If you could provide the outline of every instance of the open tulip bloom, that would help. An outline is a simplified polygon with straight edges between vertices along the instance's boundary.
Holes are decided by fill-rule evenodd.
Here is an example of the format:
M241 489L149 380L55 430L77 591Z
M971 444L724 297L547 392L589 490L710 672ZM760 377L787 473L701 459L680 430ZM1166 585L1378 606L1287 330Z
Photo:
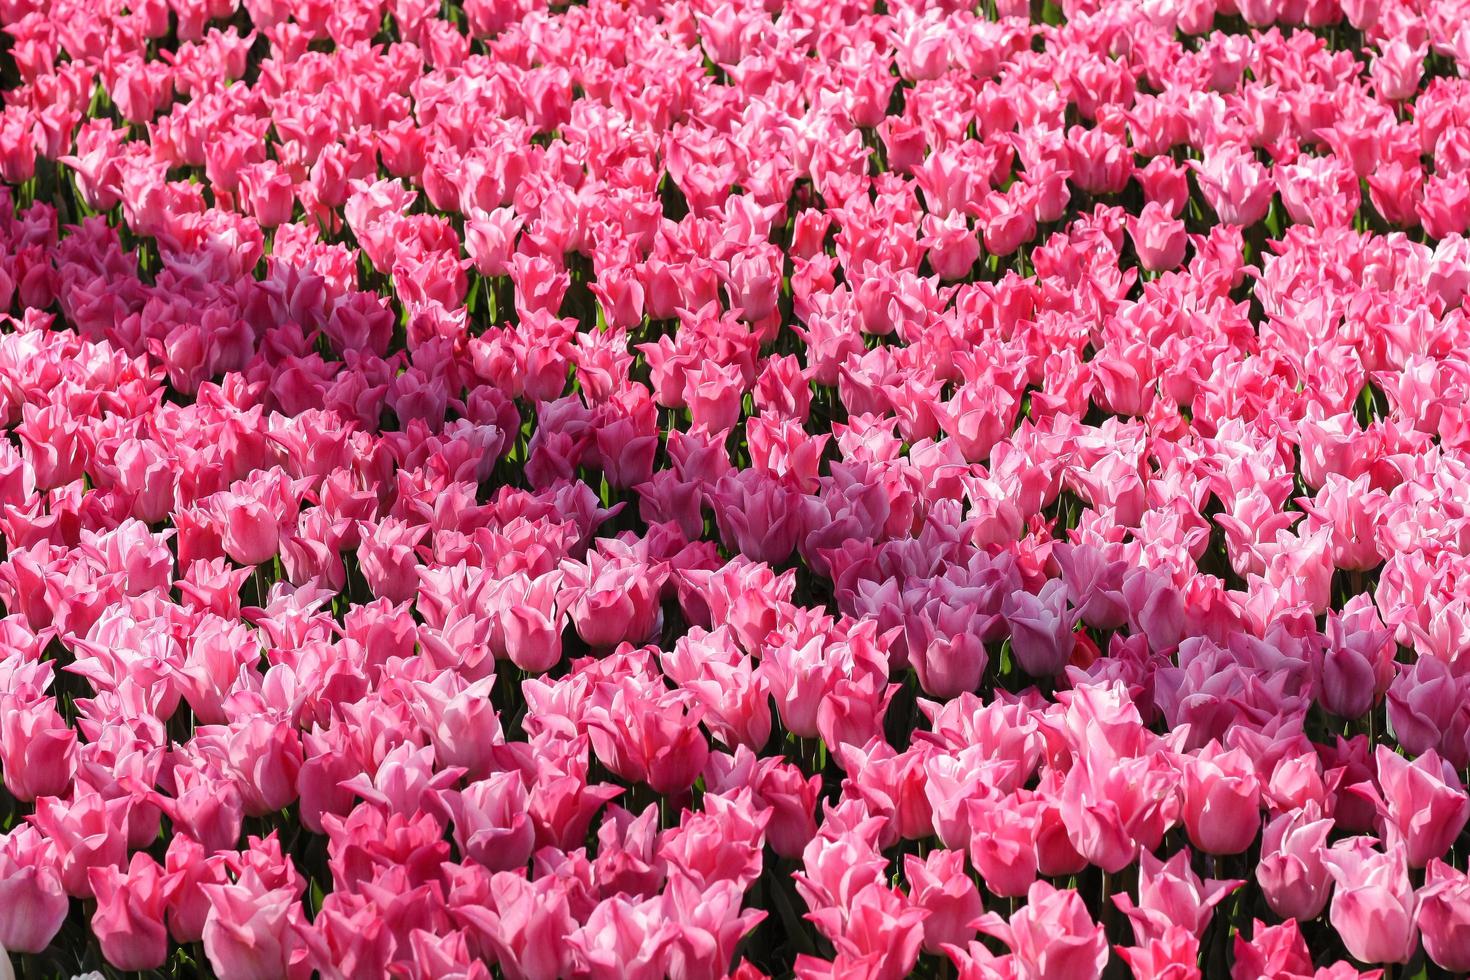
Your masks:
M1470 3L1441 0L0 0L0 931L0 978L218 977L224 980L556 980L953 977L977 980L1436 978L1470 973Z

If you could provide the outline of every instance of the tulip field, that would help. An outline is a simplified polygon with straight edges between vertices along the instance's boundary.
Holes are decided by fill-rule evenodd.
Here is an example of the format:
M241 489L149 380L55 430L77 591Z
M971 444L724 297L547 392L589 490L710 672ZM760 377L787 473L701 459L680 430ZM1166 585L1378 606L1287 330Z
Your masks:
M0 0L0 978L7 980L718 980L1098 980L1435 980L1470 970L1470 0Z

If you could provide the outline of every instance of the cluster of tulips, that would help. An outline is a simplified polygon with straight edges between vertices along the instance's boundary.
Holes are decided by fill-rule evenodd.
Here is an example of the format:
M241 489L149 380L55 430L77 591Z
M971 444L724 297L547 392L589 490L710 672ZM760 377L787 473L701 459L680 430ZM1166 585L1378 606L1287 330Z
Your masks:
M1470 79L1470 2L1453 0L502 0L0 0L0 975L253 979L554 980L957 977L967 980L1430 978L1470 972Z

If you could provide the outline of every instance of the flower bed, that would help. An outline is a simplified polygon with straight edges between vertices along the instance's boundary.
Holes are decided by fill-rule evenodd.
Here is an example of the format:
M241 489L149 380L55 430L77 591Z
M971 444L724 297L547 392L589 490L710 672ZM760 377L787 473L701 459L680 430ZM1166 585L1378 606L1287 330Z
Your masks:
M0 535L0 974L247 978L960 978L1435 977L1470 971L1470 315L1470 5L1442 0L1000 0L938 3L468 0L0 0Z

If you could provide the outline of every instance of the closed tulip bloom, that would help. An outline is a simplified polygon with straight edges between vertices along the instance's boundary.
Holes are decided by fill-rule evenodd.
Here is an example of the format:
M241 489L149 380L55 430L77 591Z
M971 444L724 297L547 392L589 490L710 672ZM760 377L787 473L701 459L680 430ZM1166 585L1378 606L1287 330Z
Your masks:
M965 610L963 616L953 617L963 624L953 635L945 635L922 620L914 622L914 635L908 638L910 660L924 693L939 698L946 698L977 689L989 660L989 656L981 637L971 630L969 610Z
M589 645L599 648L611 648L621 642L643 642L652 632L659 612L658 601L661 587L668 574L667 567L660 563L651 566L618 558L609 558L595 551L589 551L585 563L565 560L561 566L564 584L561 594L569 616L578 633Z
M490 877L486 908L462 907L462 915L484 933L499 966L508 976L532 980L552 980L569 972L573 954L565 941L578 924L570 915L567 883L551 874L529 882L520 872L499 872Z
M35 826L56 844L62 882L68 894L80 898L92 897L92 888L88 873L93 868L123 868L127 854L127 820L133 801L127 796L106 800L94 791L77 793L70 801L49 797L38 798L32 819Z
M426 525L412 525L400 520L389 518L374 526L362 528L362 543L357 553L359 566L366 581L375 596L394 602L402 602L413 598L419 586L419 579L416 570L421 561L416 549L429 529Z
M1062 672L1072 654L1075 643L1073 629L1075 614L1067 608L1067 586L1061 579L1051 579L1034 595L1025 591L1009 592L1002 600L1001 612L1011 630L1011 649L1020 667L1033 677L1053 677Z
M1255 160L1252 154L1237 144L1211 149L1202 161L1189 161L1205 199L1224 223L1243 227L1253 225L1265 216L1274 188L1270 172Z
M1187 239L1184 223L1173 215L1166 204L1159 202L1146 203L1136 218L1130 216L1128 220L1128 230L1141 264L1147 270L1156 272L1176 268L1184 258Z
M290 174L283 170L275 160L264 160L240 168L239 175L241 196L262 228L273 228L289 221L295 204L294 187Z
M1065 777L1058 800L1066 834L1079 856L1111 873L1118 871L1137 858L1139 848L1154 850L1169 827L1179 818L1179 774L1168 762L1155 754L1109 761L1084 755Z
M57 796L65 793L71 783L76 763L77 736L56 710L54 698L43 698L27 703L19 703L15 697L0 695L0 764L6 788L18 801L29 802L40 796Z
M1009 432L1013 424L1018 406L1017 400L1002 386L968 383L961 387L948 401L935 404L934 410L939 426L947 437L955 441L967 462L983 462L988 458L991 451Z
M1037 839L1042 802L1034 799L1023 802L1018 794L1010 797L972 798L967 803L968 820L972 831L969 847L972 863L980 874L988 891L998 896L1018 898L1024 896L1038 875Z
M513 208L505 207L488 211L474 211L466 218L464 245L476 269L482 276L493 277L506 276L509 271L509 260L515 249L515 240L523 225L523 220Z
M494 871L510 870L524 866L530 857L535 837L534 827L526 811L526 790L520 773L502 772L471 784L461 791L453 791L444 795L445 805L451 815L455 841L464 857Z
M829 747L844 744L861 747L882 733L885 715L899 685L884 683L871 673L858 678L839 677L818 708L817 717L818 734Z
M200 886L206 884L224 884L229 879L224 857L207 855L201 845L185 834L176 834L170 842L165 857L165 871L170 880L167 885L168 899L166 918L172 938L178 943L191 943L200 941L210 902Z
M164 917L171 880L165 877L159 864L144 852L135 853L125 873L109 867L89 869L89 879L97 901L97 908L91 919L92 931L97 937L104 956L111 965L123 971L153 970L162 966L167 959L169 943Z
M927 234L922 243L929 249L928 257L932 268L944 281L953 281L966 277L980 255L980 240L960 212L953 212L943 219L931 214L926 216L925 227Z
M1424 886L1419 893L1418 923L1422 933L1425 951L1434 963L1452 973L1470 972L1470 877L1437 859L1432 859L1427 866Z
M1332 880L1323 858L1333 821L1327 819L1315 819L1310 809L1280 813L1267 824L1262 840L1260 861L1256 870L1256 877L1266 901L1279 916L1309 921L1320 914L1330 894Z
M1375 851L1372 838L1356 837L1341 842L1328 849L1323 858L1336 884L1329 912L1330 921L1352 956L1361 962L1371 964L1408 962L1418 945L1418 929L1415 923L1418 902L1409 879L1406 851L1401 843L1385 852Z
M54 845L36 829L28 825L20 825L0 839L0 904L7 912L0 920L0 949L21 953L39 953L45 949L60 930L69 909L69 901L56 866Z
M1177 217L1184 209L1189 199L1188 170L1174 163L1168 156L1160 155L1151 160L1146 166L1135 172L1134 178L1142 187L1146 203L1145 208L1152 204L1161 204L1168 215Z
M715 435L722 436L735 426L741 415L741 400L744 393L744 381L737 366L721 364L712 360L703 360L697 369L690 372L684 387L683 396L694 424Z
M296 930L301 908L290 888L263 889L243 882L236 884L208 884L201 886L211 902L203 931L204 951L219 980L261 980L283 977L305 977L310 971L304 968L304 953Z
M1366 176L1370 200L1375 208L1390 222L1401 227L1413 227L1419 225L1420 219L1417 210L1423 199L1425 176L1423 169L1415 163L1407 165L1400 160L1391 160Z
M593 749L599 760L617 775L630 781L645 782L659 792L676 793L686 790L694 783L708 758L709 746L699 726L701 708L689 706L690 698L681 692L665 691L656 695L629 678L608 686L605 705L600 703L588 710L589 735Z
M234 780L217 778L193 767L179 765L173 770L174 794L171 798L154 793L150 797L168 816L175 830L184 832L203 847L206 855L233 847L238 843L244 817L244 800Z
M1409 754L1418 756L1434 748L1444 754L1452 764L1463 764L1470 759L1470 745L1452 743L1450 737L1467 706L1466 695L1470 680L1453 674L1449 666L1437 658L1420 656L1410 665L1399 665L1397 674L1389 687L1386 701L1387 715L1391 730L1399 745Z
M806 496L787 484L753 470L740 470L722 477L707 493L720 531L720 538L732 552L737 551L750 560L778 566L790 558L807 526Z
M532 673L541 673L554 667L562 658L562 633L566 614L555 606L560 579L558 573L549 573L529 581L524 593L524 600L515 602L503 610L502 617L507 657L518 667Z
M1404 37L1396 37L1385 44L1371 64L1370 72L1375 86L1382 97L1392 101L1401 101L1414 95L1418 87L1426 51L1422 45L1414 47Z
M1379 697L1386 693L1393 679L1395 647L1369 597L1360 595L1349 601L1340 612L1328 610L1321 673L1321 700L1324 707L1343 718L1358 718L1367 712Z
M1202 851L1213 854L1235 854L1245 850L1255 838L1260 828L1260 788L1253 764L1240 750L1225 750L1216 742L1212 742L1197 754L1185 760L1182 785L1182 817L1191 842Z

